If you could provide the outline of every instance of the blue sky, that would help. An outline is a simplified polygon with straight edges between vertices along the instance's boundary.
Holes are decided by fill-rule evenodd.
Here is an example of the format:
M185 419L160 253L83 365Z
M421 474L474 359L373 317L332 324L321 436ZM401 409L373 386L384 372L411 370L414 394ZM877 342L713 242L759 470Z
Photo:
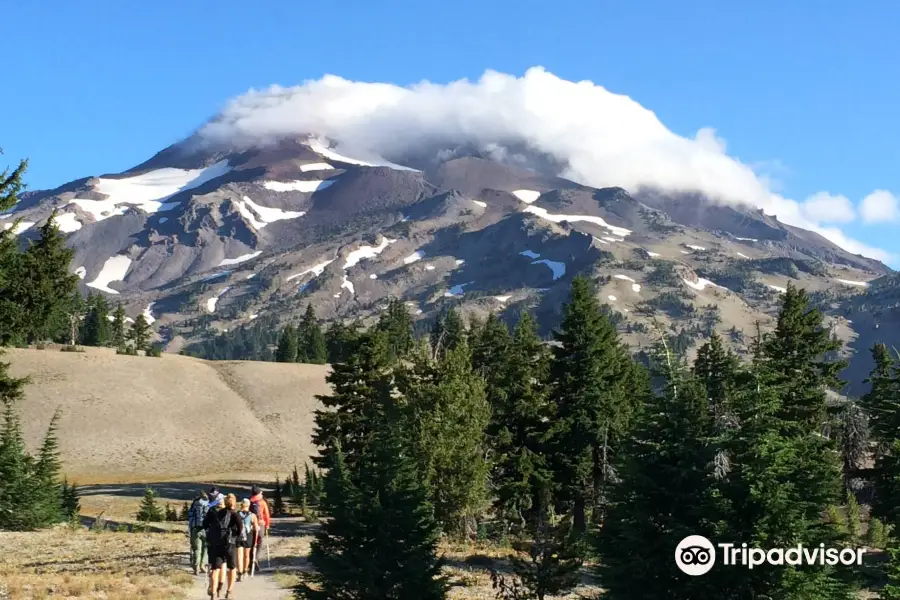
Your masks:
M8 82L16 87L0 95L0 143L8 161L30 157L30 187L51 187L79 177L120 171L139 163L163 147L184 137L236 95L275 83L290 85L331 73L353 80L382 81L405 85L425 79L438 82L477 77L487 68L518 75L536 64L567 80L587 79L632 98L655 113L674 133L691 137L702 127L712 127L726 140L728 153L778 179L778 192L799 200L823 190L856 203L878 188L900 195L900 119L894 117L900 92L900 48L895 41L900 4L889 0L853 3L775 2L566 1L346 2L238 2L226 0L211 3L160 1L143 4L97 0L78 3L49 0L4 6L2 26ZM840 225L847 234L900 255L900 221L865 224L860 219Z

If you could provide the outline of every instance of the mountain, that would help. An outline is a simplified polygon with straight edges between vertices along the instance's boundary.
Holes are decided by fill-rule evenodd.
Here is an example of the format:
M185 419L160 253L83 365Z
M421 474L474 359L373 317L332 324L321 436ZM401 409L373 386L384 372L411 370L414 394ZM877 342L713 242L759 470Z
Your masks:
M391 297L404 299L417 319L427 319L452 304L479 316L495 310L512 319L522 309L533 309L546 330L555 325L573 275L589 274L627 341L636 349L648 347L662 330L685 352L716 328L740 351L745 351L755 322L770 327L780 292L790 282L809 289L840 337L854 343L879 338L857 330L874 331L889 315L866 311L865 318L846 318L884 286L896 291L896 275L881 262L849 253L815 233L786 225L754 208L719 204L699 194L589 187L552 175L560 169L550 161L531 161L547 168L527 169L466 148L390 158L339 154L326 140L311 138L286 139L258 148L210 148L190 137L126 172L76 180L53 190L29 192L0 221L27 240L53 210L75 253L73 267L85 291L98 291L124 303L130 316L145 313L171 352L257 320L268 328L296 317L311 302L322 319L372 319Z

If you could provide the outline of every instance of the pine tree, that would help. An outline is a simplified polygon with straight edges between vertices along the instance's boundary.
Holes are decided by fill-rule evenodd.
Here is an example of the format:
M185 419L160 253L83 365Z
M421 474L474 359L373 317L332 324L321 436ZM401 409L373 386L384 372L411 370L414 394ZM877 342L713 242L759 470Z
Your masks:
M841 347L823 324L823 317L819 310L810 306L809 298L805 291L788 284L786 293L782 295L782 305L774 333L763 342L763 352L768 365L768 371L774 379L772 383L780 388L785 397L781 403L782 421L800 435L820 431L834 419L828 414L825 392L826 388L838 389L842 386L838 374L846 365L845 361L827 359Z
M412 330L413 322L405 303L397 299L391 299L385 312L381 314L377 327L387 335L387 349L392 360L397 360L407 356L413 351L414 341Z
M485 397L483 380L472 371L470 351L464 337L455 348L447 348L435 365L419 366L420 375L407 376L403 386L408 404L408 416L414 442L414 453L426 482L437 520L445 531L461 534L471 533L473 521L480 514L487 497L486 481L489 467L485 459L486 444L483 433L490 417L490 410Z
M17 531L35 527L26 506L23 511L21 499L29 497L31 492L30 469L30 460L26 453L20 418L14 406L24 397L23 389L28 380L24 378L12 378L8 371L9 364L0 362L0 399L4 405L3 425L0 431L0 504L0 530Z
M348 354L354 346L354 342L359 334L358 329L354 326L348 326L338 321L333 321L329 326L325 334L326 344L328 359L328 363L333 364L341 362L346 362L348 359Z
M285 508L281 483L279 478L276 474L275 484L273 490L273 516L280 516L285 514Z
M449 350L455 349L461 343L466 340L466 331L463 323L457 311L451 308L444 314L438 315L435 321L430 334L430 344L432 355L436 358L440 357Z
M181 508L178 519L179 521L186 522L189 520L189 506L187 502L184 502Z
M80 503L80 494L75 483L69 484L66 478L64 479L61 492L62 502L62 509L63 517L68 520L77 519L80 513L81 508Z
M156 499L157 495L153 488L147 487L142 501L136 516L137 520L143 522L159 522L163 521L165 516L158 504Z
M22 270L29 275L25 281L20 282L15 300L20 303L24 311L25 336L29 342L56 338L69 329L70 300L75 291L78 278L68 271L74 251L66 246L64 237L60 232L55 222L54 212L39 229L40 236L38 240L31 243L22 256Z
M341 446L346 463L352 472L356 472L356 465L374 434L382 423L384 416L396 403L393 393L394 389L388 356L386 333L373 329L360 336L354 343L345 363L334 363L326 379L333 391L330 395L317 397L326 410L316 410L313 441L326 454L312 459L320 466L327 466L330 461L327 454L335 441Z
M22 266L22 256L18 248L18 241L15 232L18 221L13 226L0 232L0 345L24 342L24 309L19 301L21 284L27 275ZM22 160L12 172L7 167L0 175L0 212L10 209L18 202L18 194L25 190L23 176L27 168L27 160Z
M87 302L88 306L88 311L83 324L82 331L82 344L89 346L105 346L110 343L111 335L109 317L109 306L107 301L101 294L96 295L89 295ZM124 316L123 318L123 328L124 326Z
M119 302L113 316L112 329L112 343L119 353L125 353L126 349L126 344L127 338L125 325L126 315L123 306Z
M296 362L298 357L298 341L296 328L293 325L289 324L283 328L279 339L275 357L276 362Z
M304 362L314 364L325 364L327 360L327 348L325 338L317 321L312 304L308 304L306 311L297 332L298 345L297 362Z
M553 333L558 344L553 350L551 369L551 394L555 409L552 420L550 452L560 500L572 507L575 530L580 533L586 530L588 512L597 523L602 519L608 489L615 477L612 468L616 445L628 426L635 408L636 369L614 328L602 311L591 283L580 275L573 280L570 301L563 307L563 319L559 330Z
M398 442L402 436L383 431L373 442L371 452L361 459L359 472L351 473L338 446L328 453L332 462L325 483L324 510L328 516L311 547L310 560L316 571L310 578L315 587L303 582L299 588L301 597L313 600L328 600L336 598L376 598L396 600L440 600L446 597L447 585L441 573L443 562L437 555L438 529L412 461Z
M900 531L900 365L892 358L885 345L877 344L871 349L875 365L867 380L871 386L870 391L860 399L860 404L865 408L872 436L878 445L875 454L874 479L875 488L871 513L896 531Z
M176 510L172 508L170 503L166 503L164 515L164 520L167 522L174 522L178 520L177 518L178 516Z
M521 525L538 517L532 510L537 508L538 493L549 488L552 477L545 456L545 447L549 416L548 389L550 354L537 335L535 321L529 312L521 314L510 345L505 353L505 365L493 367L500 370L500 378L493 384L504 391L495 396L490 425L487 431L495 453L492 479L495 489L495 507L509 522ZM487 324L485 333L493 326Z
M61 412L57 409L52 418L42 444L34 467L33 482L35 488L32 493L33 509L40 514L39 519L42 523L48 524L60 522L63 518L62 506L63 502L60 484L60 475L61 469L59 445L56 433Z
M648 395L632 432L618 456L620 484L611 489L612 501L595 545L602 565L598 568L601 583L610 599L647 600L662 598L730 598L719 593L716 570L701 577L693 577L683 574L672 559L672 552L677 542L689 535L702 535L715 540L715 522L719 512L716 502L715 481L711 467L715 450L707 441L713 432L705 391L698 381L686 374L669 351L664 349L660 354L666 381L663 393Z
M143 314L139 314L136 318L129 331L128 338L131 341L133 350L137 352L141 351L148 352L150 347L151 329Z

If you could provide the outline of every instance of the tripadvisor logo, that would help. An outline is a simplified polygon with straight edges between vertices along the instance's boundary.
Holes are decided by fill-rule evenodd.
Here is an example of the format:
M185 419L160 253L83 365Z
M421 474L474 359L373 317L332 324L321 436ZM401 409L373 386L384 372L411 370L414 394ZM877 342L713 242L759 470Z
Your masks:
M718 553L723 566L739 566L751 569L763 565L783 566L816 565L828 566L843 565L861 565L866 548L826 548L823 543L816 546L807 546L800 544L787 548L772 548L767 550L749 546L745 542L739 546L733 543L719 543L715 545L708 539L702 536L692 535L682 539L675 550L675 563L681 571L692 576L702 575L710 571L715 565Z

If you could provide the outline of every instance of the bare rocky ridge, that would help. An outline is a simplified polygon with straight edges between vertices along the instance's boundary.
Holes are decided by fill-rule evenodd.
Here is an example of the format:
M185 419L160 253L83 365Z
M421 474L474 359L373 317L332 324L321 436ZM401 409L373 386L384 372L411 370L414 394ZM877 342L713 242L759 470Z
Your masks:
M861 344L878 338L880 323L891 320L886 312L847 319L877 289L896 290L896 279L866 286L892 271L880 262L847 252L817 234L786 225L752 207L720 206L701 196L644 190L632 195L620 188L594 189L555 176L497 162L478 153L459 149L430 156L401 157L408 168L385 161L368 162L339 154L310 140L295 139L252 150L209 150L191 139L161 152L125 173L78 180L51 191L25 194L13 213L0 217L0 227L18 218L33 225L19 233L26 240L53 210L76 252L73 265L87 291L98 289L123 302L132 317L150 308L159 337L173 349L216 333L248 325L260 315L274 315L279 322L295 317L311 301L321 318L372 318L391 296L407 301L415 318L428 318L451 303L478 315L497 310L511 317L526 307L535 311L545 327L553 326L572 277L582 272L598 280L600 299L609 305L626 340L636 349L648 346L658 326L690 348L715 328L739 350L745 349L755 320L769 326L781 291L789 282L807 288L831 317L835 331L863 355ZM865 362L854 359L853 380L858 383Z

